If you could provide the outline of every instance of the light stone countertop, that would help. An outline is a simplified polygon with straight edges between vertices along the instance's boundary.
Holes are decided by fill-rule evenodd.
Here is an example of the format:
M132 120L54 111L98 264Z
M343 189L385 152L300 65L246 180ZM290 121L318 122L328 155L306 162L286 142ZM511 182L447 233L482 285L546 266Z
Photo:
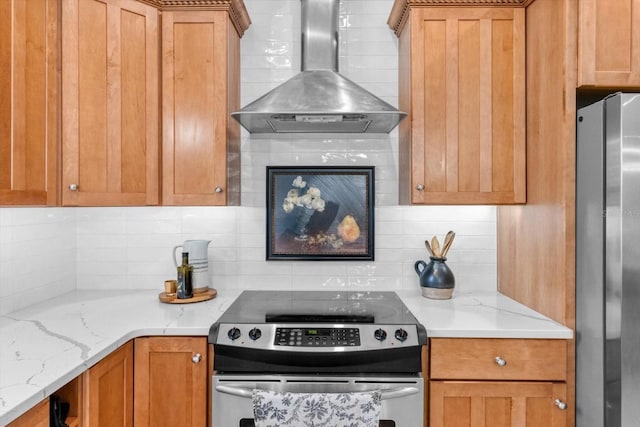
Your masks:
M135 291L126 293L115 291L75 291L0 317L0 426L6 425L129 340L141 336L207 336L211 325L217 320L238 294L226 291L213 300L191 304L165 304L158 301L158 291ZM425 327L429 337L508 338L542 338L571 339L571 330L498 293L455 293L453 299L441 301L425 299L416 291L397 291L411 311Z

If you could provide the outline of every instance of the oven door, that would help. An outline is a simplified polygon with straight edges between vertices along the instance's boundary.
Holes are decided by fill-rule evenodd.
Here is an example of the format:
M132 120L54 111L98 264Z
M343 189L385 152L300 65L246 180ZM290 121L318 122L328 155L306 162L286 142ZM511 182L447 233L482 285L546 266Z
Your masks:
M421 375L382 376L315 376L218 374L213 377L212 386L212 427L254 427L252 399L253 389L271 390L281 392L316 393L344 393L380 390L382 394L382 404L380 416L380 427L423 427L423 409L424 383Z

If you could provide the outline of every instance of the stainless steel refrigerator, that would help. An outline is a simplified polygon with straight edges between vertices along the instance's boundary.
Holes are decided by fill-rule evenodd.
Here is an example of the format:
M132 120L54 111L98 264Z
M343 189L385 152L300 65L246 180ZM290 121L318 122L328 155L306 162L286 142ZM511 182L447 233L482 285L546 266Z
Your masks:
M576 264L576 427L640 427L640 94L618 93L578 110L577 119Z

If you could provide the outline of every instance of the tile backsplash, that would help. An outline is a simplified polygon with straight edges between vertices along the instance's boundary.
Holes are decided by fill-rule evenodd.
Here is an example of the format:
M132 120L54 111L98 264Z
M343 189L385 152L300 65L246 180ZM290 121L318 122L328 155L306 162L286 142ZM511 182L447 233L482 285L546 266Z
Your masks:
M171 258L174 246L188 239L211 239L209 247L209 267L212 286L221 291L229 289L247 289L322 290L326 289L391 290L414 288L419 284L414 268L415 261L426 258L425 239L437 234L441 241L447 230L454 229L457 235L449 255L448 263L456 276L456 288L466 290L496 290L496 244L495 207L433 207L379 206L375 212L375 261L265 261L265 212L263 207L29 208L0 208L0 313L4 314L74 289L106 289L113 290L152 289L162 290L164 280L176 276Z
M336 289L389 290L418 287L418 278L414 270L414 261L427 258L424 240L436 234L442 239L449 228L457 232L448 262L456 277L456 287L465 290L496 290L496 207L434 206L398 206L398 135L395 129L390 135L365 136L315 135L256 136L243 132L241 149L242 205L235 207L0 208L0 313L4 314L73 289L162 289L164 280L175 276L171 249L186 239L210 239L209 268L213 287L221 291L228 289ZM265 182L267 165L372 165L376 166L375 261L265 261ZM242 105L247 104L300 71L300 0L244 0L253 23L242 39ZM393 105L397 105L397 39L386 23L393 0L342 0L340 7L340 72Z
M37 302L45 300L66 292L76 289L76 213L74 209L64 208L0 208L0 314L4 314Z

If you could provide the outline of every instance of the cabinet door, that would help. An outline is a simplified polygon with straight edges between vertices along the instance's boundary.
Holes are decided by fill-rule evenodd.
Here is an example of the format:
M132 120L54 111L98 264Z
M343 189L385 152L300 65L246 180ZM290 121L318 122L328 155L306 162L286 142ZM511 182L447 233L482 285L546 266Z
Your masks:
M206 359L207 343L206 337L146 337L135 339L134 423L135 427L205 427L207 419L208 380Z
M579 35L578 52L579 58L578 87L585 87L594 86L599 87L636 88L640 87L640 0L579 0Z
M50 409L49 398L47 398L12 422L7 425L7 427L49 427L50 417Z
M85 372L83 380L85 393L84 400L85 409L83 427L131 427L133 422L133 342L132 340L115 351Z
M58 113L57 94L57 57L59 50L57 40L58 2L54 0L2 0L0 4L0 205L55 205L57 201L57 146L57 117Z
M102 206L129 205L153 205L159 203L158 56L158 10L135 0L62 0L62 115L63 165L62 200L64 205Z
M489 8L426 7L412 9L410 27L410 64L411 86L408 91L401 83L400 98L409 97L411 113L409 145L401 141L401 150L409 150L410 165L401 165L401 185L410 187L410 202L417 204L501 204L525 202L525 79L524 8Z
M239 38L229 21L227 11L192 12L188 11L163 12L162 26L163 76L163 205L225 205L235 191L227 181L227 158L236 155L236 166L228 168L239 175L239 153L232 153L239 145L239 125L230 121L230 109L239 102Z
M532 426L565 427L567 411L560 408L566 399L566 383L538 382L474 382L430 381L430 427L519 427Z

